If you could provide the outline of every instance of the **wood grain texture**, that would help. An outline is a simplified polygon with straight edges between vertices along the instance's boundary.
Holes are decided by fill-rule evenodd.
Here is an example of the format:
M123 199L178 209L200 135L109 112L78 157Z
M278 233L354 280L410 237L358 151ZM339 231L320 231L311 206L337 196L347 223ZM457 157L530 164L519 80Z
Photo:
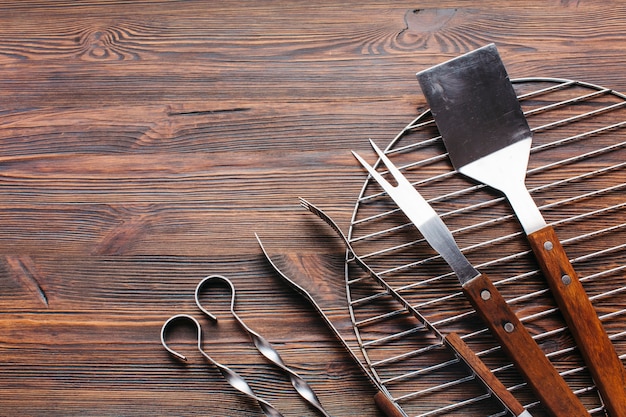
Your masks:
M385 144L426 106L414 75L419 70L490 42L495 42L512 77L543 75L579 79L626 91L626 6L620 2L564 1L369 1L351 2L243 1L99 0L84 2L25 0L0 3L0 387L0 416L171 416L261 416L257 406L232 390L193 350L193 335L181 328L180 343L192 359L185 367L168 356L157 339L162 323L174 313L196 314L192 291L203 276L216 273L231 277L239 292L238 310L246 323L269 339L286 361L309 382L332 415L381 416L372 399L375 392L310 308L274 277L264 261L253 235L258 232L271 253L317 256L336 276L316 276L320 304L332 312L344 307L341 245L297 205L299 195L327 208L340 225L347 225L364 176L348 151L367 149L367 137ZM257 354L246 337L218 305L219 326L202 321L207 330L205 350L249 379L257 392L287 415L315 415L292 390L288 381ZM349 330L349 324L337 313L340 328ZM618 296L612 302L623 307L625 298Z
M515 397L502 383L488 367L477 357L475 352L455 333L446 334L446 341L458 351L472 367L482 380L483 379L495 394L506 406L511 413L517 417L525 411L524 408Z
M497 289L486 275L481 274L463 284L463 291L470 301L478 314L487 324L492 332L515 365L518 370L524 377L544 406L553 417L578 416L589 416L588 412L546 356Z
M586 293L557 236L552 227L546 227L528 235L529 242L538 259L544 275L551 288L553 296L560 309L592 375L610 415L621 415L626 414L626 398L626 382L624 368Z

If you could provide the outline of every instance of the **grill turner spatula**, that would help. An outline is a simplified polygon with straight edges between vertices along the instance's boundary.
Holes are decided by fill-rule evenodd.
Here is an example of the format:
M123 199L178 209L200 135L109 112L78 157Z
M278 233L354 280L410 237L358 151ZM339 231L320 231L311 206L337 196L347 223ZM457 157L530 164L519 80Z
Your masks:
M453 165L458 172L504 193L519 219L555 299L578 346L610 415L614 417L626 416L626 375L624 368L574 270L552 226L547 225L524 183L531 146L532 135L514 90L495 46L491 44L418 73L417 76Z

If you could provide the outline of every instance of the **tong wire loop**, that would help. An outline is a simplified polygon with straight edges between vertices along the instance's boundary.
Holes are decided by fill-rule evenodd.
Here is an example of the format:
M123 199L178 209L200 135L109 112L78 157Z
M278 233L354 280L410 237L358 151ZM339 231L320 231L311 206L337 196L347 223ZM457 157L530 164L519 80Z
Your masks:
M197 286L195 292L195 301L199 309L211 319L216 321L217 317L209 312L200 302L200 295L202 291L210 282L221 281L227 284L231 292L230 311L232 315L238 323L249 335L258 351L267 359L277 367L281 369L289 378L292 385L298 394L307 402L325 417L331 417L325 410L314 391L307 382L285 363L278 352L266 339L246 325L245 323L235 311L235 305L236 293L234 285L228 278L220 275L211 275L203 279Z
M171 317L163 324L161 331L161 343L167 351L178 359L187 362L187 357L180 353L169 347L165 340L168 329L172 326L174 322L179 322L185 320L190 321L195 325L197 332L197 348L202 355L212 364L216 367L225 380L234 388L256 401L267 417L285 417L268 402L257 396L244 378L234 371L226 366L216 361L205 352L202 347L202 332L200 323L192 316L185 314L179 314Z

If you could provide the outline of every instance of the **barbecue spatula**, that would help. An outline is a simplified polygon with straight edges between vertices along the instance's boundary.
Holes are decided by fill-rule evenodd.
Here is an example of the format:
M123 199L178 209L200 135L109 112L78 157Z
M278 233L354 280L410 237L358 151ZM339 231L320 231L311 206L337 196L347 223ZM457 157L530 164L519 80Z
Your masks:
M525 185L525 179L532 138L530 129L495 45L491 44L418 73L417 76L453 165L458 172L504 193L514 210L522 226L559 307L589 369L610 415L615 417L626 416L626 375L624 368L552 227L547 225Z

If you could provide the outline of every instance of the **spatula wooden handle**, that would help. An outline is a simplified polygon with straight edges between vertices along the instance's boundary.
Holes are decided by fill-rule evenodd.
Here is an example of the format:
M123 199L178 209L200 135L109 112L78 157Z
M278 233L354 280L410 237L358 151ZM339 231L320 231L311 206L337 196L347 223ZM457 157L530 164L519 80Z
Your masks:
M555 417L576 417L589 416L588 412L566 383L522 324L493 284L486 275L482 274L463 284L463 290L478 313L483 319L533 391L550 414Z
M626 374L622 363L617 354L569 260L553 228L549 226L528 235L529 242L550 287L557 303L597 386L609 415L613 417L626 417Z

